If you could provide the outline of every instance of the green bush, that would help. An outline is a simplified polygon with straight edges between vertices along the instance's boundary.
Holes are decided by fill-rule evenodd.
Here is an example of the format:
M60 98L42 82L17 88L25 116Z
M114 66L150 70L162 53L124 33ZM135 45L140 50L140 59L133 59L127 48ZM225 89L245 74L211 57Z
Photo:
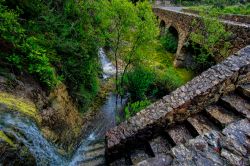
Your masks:
M194 50L198 50L199 54L198 53L195 57L195 61L197 62L196 69L198 71L202 71L210 67L214 64L216 57L223 58L227 57L229 54L230 43L228 40L231 34L231 32L227 31L225 27L219 20L216 16L217 14L213 12L209 12L211 13L201 13L201 21L203 25L203 29L199 29L195 31L190 34L190 40ZM195 20L193 24L195 28L195 26L200 25ZM196 47L198 44L200 47Z
M175 70L173 67L168 67L165 73L164 74L159 76L157 80L158 87L164 88L160 90L164 90L163 89L165 90L163 91L170 92L181 86L181 85L185 83L184 82L183 80Z
M155 79L154 73L151 70L141 66L136 66L133 70L127 73L125 77L125 84L129 93L130 93L131 97L133 101L140 100L142 100L146 98L146 94L149 89L150 86L154 83Z
M125 111L125 118L128 119L133 116L138 112L150 105L152 103L148 100L141 100L143 101L139 101L132 103L128 103L124 111Z
M166 30L166 31L163 37L161 37L160 41L163 46L168 52L172 53L176 53L178 45L178 39L175 35L174 37L174 34L170 33L169 30Z

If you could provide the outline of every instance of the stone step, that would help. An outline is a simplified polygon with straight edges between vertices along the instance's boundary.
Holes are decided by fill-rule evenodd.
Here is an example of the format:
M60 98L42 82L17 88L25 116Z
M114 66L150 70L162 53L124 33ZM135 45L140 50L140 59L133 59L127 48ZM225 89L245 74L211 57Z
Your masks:
M149 140L149 143L153 152L155 156L169 152L170 148L171 150L171 146L170 143L166 140L168 139L162 136L160 136L156 138L151 140L150 142Z
M98 149L89 151L87 151L83 153L84 159L89 160L87 159L91 159L98 158L100 156L105 156L105 150L103 147L102 149Z
M187 129L185 125L174 125L176 126L172 127L171 128L166 130L166 132L170 137L170 138L176 146L177 145L183 143L183 144L187 142L188 140L193 138L191 134L188 129Z
M190 125L190 130L192 130L198 134L199 135L201 135L209 132L213 130L217 130L217 128L213 123L209 121L209 119L204 116L205 115L199 114L197 115L196 115L187 119L187 121Z
M101 166L106 165L105 158L104 156L100 156L100 157L94 159L90 159L82 161L77 163L78 166Z
M101 143L90 144L86 149L86 151L91 151L105 148L105 143L103 142Z
M94 151L100 149L104 149L105 147L105 145L103 144L97 144L93 146L88 146L86 151Z
M130 164L126 163L126 159L124 157L122 158L117 160L109 164L109 166L126 166Z
M235 121L239 120L239 117L237 116L233 113L220 106L216 105L210 105L212 106L208 106L205 110L208 116L208 118L210 118L213 122L217 124L222 128L223 128L227 125Z
M146 160L141 161L140 163L136 164L136 166L167 166L171 165L171 164L173 160L172 156L168 154L161 154L153 158L149 158Z
M133 165L135 165L141 162L142 161L147 159L151 157L143 150L135 149L137 150L135 150L131 153L130 154L131 161Z
M245 84L247 85L240 85L237 89L240 94L245 97L250 98L250 84Z
M203 135L200 135L195 138L190 140L185 144L181 144L171 149L171 154L174 159L171 165L179 166L183 166L183 165L187 166L191 165L204 166L213 166L217 165L220 166L224 165L228 165L224 159L220 156L220 152L221 146L220 148L221 133L213 130Z
M221 97L221 104L225 107L231 110L235 111L239 113L245 117L250 118L250 105L248 101L239 96L235 94L231 94L226 96Z

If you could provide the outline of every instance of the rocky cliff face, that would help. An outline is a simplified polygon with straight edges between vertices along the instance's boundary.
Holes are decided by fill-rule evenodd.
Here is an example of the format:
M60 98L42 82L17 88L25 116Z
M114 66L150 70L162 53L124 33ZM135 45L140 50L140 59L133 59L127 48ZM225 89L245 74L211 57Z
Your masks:
M67 90L66 86L62 84L60 85L51 92L45 91L32 77L28 76L16 76L12 74L4 74L4 76L0 76L0 98L1 112L5 111L13 111L29 117L35 121L39 127L42 132L43 136L49 140L57 146L57 148L61 149L63 154L64 151L71 151L76 142L75 142L80 135L81 129L83 122L81 117L77 110L77 108L70 97ZM2 133L0 127L0 162L4 157L7 161L12 158L20 161L16 163L21 164L23 159L20 158L20 156L30 160L30 163L34 162L34 160L27 149L17 141L13 138L7 135L3 131ZM1 118L0 121L1 124Z

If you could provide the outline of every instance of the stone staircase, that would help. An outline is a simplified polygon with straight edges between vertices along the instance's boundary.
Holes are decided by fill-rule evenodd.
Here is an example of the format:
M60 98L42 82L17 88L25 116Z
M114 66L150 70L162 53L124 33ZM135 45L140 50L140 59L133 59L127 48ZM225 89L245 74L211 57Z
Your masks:
M104 140L98 140L94 142L93 142L87 146L85 150L82 151L83 160L77 163L78 166L97 166L106 165L105 156L105 144Z
M167 128L154 139L147 141L138 143L138 147L131 149L120 159L110 164L111 166L134 165L142 166L157 165L161 166L168 165L250 165L250 95L250 84L244 84L246 85L241 85L232 93L221 97L217 103L209 106L199 113L193 115L183 122Z

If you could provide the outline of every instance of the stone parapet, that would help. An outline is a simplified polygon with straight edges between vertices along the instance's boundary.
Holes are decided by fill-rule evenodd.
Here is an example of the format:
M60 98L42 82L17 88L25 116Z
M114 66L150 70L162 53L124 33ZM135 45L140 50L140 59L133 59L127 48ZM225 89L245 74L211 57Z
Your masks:
M209 105L218 101L221 96L233 91L238 85L246 82L250 83L250 46L248 46L228 58L221 63L214 66L209 69L189 82L150 106L138 113L133 117L110 130L106 134L106 152L108 163L115 159L120 157L119 156L129 148L137 145L157 135L160 131L169 126L185 120L191 115L201 111Z

